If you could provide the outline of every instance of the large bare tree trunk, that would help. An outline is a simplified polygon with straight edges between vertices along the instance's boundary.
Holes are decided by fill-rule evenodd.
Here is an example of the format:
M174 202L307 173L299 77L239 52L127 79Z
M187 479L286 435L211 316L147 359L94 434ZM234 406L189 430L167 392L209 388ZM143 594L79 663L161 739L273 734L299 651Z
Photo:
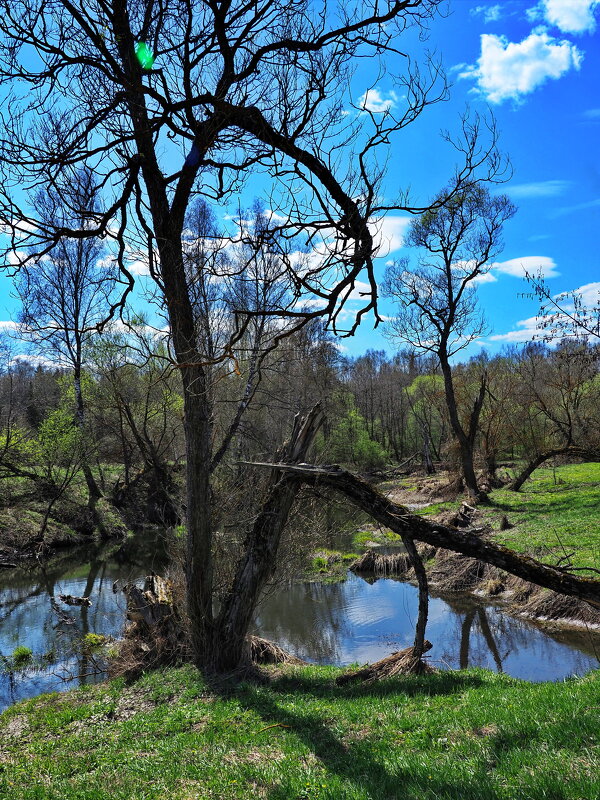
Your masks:
M461 463L461 469L467 493L473 502L484 502L488 500L487 495L479 489L474 466L474 452L479 420L485 396L486 382L485 374L482 378L478 395L474 402L469 418L469 423L467 431L463 426L459 417L451 366L446 353L442 351L438 354L444 380L445 395L452 432L459 446Z
M217 673L230 671L239 667L247 653L245 641L260 594L266 583L274 575L278 547L291 509L301 485L294 477L278 471L273 471L265 500L247 537L244 553L239 563L233 583L216 622L211 666ZM323 421L324 415L318 404L305 418L296 417L291 438L278 455L291 463L302 462Z

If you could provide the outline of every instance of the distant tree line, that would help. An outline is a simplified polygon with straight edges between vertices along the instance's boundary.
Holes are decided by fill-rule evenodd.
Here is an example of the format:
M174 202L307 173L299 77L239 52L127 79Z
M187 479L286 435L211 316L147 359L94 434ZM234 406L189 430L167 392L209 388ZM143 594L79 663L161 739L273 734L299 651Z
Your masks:
M97 336L79 380L87 411L83 424L77 417L80 400L67 369L31 365L25 360L8 360L0 373L0 477L24 476L49 485L53 466L65 468L77 454L76 470L88 466L103 495L119 506L134 496L149 520L173 523L181 516L181 499L176 479L185 461L182 394L179 372L173 370L160 345L150 354L122 333ZM382 472L410 459L410 466L430 474L445 467L461 481L461 453L452 432L441 371L435 358L404 351L392 356L372 350L357 358L344 357L318 322L287 338L261 365L261 376L217 471L222 485L233 485L244 477L242 462L270 459L287 432L290 418L322 403L326 421L316 441L317 459L323 463L340 463L367 473ZM485 353L453 367L459 418L466 421L472 413L473 400L484 381L485 390L475 436L475 464L481 484L486 491L511 479L517 490L534 468L552 456L594 457L600 450L600 347L566 339L554 348L536 341L489 358ZM226 364L215 365L213 379L214 437L220 440L229 429L245 391L250 365L238 358L235 372ZM73 424L82 436L73 438ZM521 468L528 472L519 484Z

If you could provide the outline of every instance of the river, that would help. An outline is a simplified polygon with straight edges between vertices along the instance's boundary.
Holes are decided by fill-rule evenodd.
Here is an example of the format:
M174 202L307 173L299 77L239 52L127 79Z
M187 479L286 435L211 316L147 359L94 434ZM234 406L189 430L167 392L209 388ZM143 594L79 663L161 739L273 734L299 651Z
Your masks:
M140 580L151 571L161 572L167 564L165 541L155 533L142 532L123 544L70 553L45 568L40 566L0 571L0 710L18 700L44 692L64 690L76 685L99 681L105 677L93 656L76 644L89 632L119 638L125 622L125 602L120 587L127 582ZM412 585L388 578L370 582L349 573L347 581L337 583L299 582L271 588L265 595L256 614L254 631L306 660L317 663L342 665L371 662L412 643L418 593ZM428 655L431 663L442 668L485 667L531 681L556 680L584 673L599 666L600 638L584 631L549 633L528 622L508 616L502 609L464 596L432 596L427 636L434 646ZM13 671L7 667L17 646L28 647L33 653L33 665ZM60 594L91 597L91 607L67 606L58 599Z

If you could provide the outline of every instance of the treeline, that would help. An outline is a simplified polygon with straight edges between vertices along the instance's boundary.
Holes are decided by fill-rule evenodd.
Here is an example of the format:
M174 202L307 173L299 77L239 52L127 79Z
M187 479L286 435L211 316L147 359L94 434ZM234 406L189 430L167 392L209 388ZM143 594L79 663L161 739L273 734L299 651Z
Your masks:
M64 369L34 366L23 360L6 359L0 379L0 479L28 479L51 501L87 470L88 503L93 513L97 499L102 496L118 507L133 507L142 519L173 524L183 517L182 485L186 458L181 377L158 338L131 332L99 336L90 351L78 383L85 413L82 417L72 372ZM316 459L323 463L340 463L367 473L381 472L406 462L431 474L442 466L455 473L460 484L460 459L448 416L443 379L435 360L404 352L391 356L376 350L354 359L343 356L333 340L317 322L286 339L256 366L239 351L236 358L211 365L212 446L214 475L227 488L248 480L244 462L271 460L288 433L291 418L321 402L327 420L316 442ZM600 404L599 347L566 340L554 348L535 342L491 358L483 355L452 368L459 411L466 427L483 386L484 394L474 442L475 461L484 491L507 479L502 463L525 470L513 475L513 489L546 458L560 454L593 458L600 449Z

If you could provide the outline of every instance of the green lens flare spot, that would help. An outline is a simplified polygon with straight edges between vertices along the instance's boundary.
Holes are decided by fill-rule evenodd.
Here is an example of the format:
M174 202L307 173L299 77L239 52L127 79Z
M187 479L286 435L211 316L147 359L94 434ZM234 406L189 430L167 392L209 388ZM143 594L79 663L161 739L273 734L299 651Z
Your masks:
M146 43L141 42L137 44L135 51L136 56L141 66L144 70L151 70L154 63L154 56L151 50Z

